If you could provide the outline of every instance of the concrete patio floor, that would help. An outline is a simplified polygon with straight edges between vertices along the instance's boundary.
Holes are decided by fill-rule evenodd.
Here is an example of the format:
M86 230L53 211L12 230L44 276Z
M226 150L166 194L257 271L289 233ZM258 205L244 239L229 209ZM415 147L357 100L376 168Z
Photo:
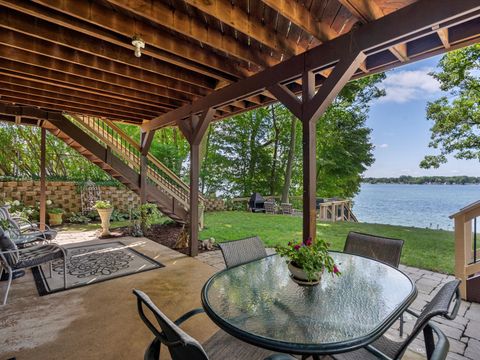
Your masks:
M36 290L31 270L22 278L14 281L7 305L0 308L0 359L9 359L14 357L18 360L93 359L142 359L144 351L153 337L138 317L132 288L144 290L162 310L172 318L176 318L187 311L200 306L200 290L207 279L214 273L225 266L220 251L204 253L194 259L144 238L122 237L121 241L132 246L138 251L163 263L166 267L41 297ZM449 359L480 359L480 304L462 302L459 314L454 321L439 319L439 325L451 341ZM419 311L432 297L442 284L448 281L453 277L403 266L400 268L415 281L419 292L418 296L411 308ZM202 314L191 319L182 326L188 333L203 343L219 330L206 316ZM98 242L93 231L83 232L63 232L59 234L58 242L65 245L87 242ZM410 348L416 352L424 355L423 340L420 336ZM387 335L398 340L398 321ZM406 331L410 330L415 320L411 317L407 317ZM409 352L405 359L425 358ZM4 283L0 283L0 290L3 295Z

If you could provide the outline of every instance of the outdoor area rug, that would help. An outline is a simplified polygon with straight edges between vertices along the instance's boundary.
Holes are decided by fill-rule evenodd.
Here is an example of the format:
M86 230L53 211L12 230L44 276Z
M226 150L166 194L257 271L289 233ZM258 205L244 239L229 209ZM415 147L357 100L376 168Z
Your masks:
M67 289L63 289L63 259L58 259L52 262L52 276L50 277L49 263L32 269L39 294L41 296L70 289L84 286L120 277L138 273L159 268L165 266L160 263L148 257L120 242L116 241L106 243L82 246L70 247L66 248L67 258Z

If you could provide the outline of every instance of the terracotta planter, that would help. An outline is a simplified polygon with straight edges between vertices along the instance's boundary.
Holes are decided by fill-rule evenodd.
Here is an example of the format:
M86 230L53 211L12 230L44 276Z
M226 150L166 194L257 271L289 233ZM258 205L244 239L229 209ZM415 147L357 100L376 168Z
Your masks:
M103 209L96 209L101 219L102 232L100 236L102 237L111 235L110 231L109 231L111 215L113 211L113 207L109 208Z
M319 283L320 282L323 271L317 272L315 277L310 282L307 275L302 268L300 268L292 264L292 262L288 262L288 268L292 276L291 275L292 280L302 285L314 285Z
M63 220L62 218L63 214L61 213L49 213L49 225L52 226L57 226L62 224Z

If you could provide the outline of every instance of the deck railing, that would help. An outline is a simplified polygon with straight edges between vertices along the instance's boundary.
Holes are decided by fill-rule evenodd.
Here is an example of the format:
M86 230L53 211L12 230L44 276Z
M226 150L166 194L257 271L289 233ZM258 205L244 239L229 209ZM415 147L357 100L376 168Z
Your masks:
M450 218L454 219L455 233L455 276L462 281L460 288L463 299L470 299L474 298L478 299L480 296L480 288L478 288L480 269L480 251L477 242L477 220L480 216L480 200L465 207L455 214L453 214Z
M116 124L107 119L102 119L95 117L69 114L67 118L81 128L101 144L115 153L129 166L136 171L140 173L141 153L141 149L139 144L129 136L122 131ZM177 200L185 209L189 210L189 199L190 193L189 186L179 177L158 159L149 152L147 158L148 162L147 175L150 182L156 185L158 189L166 193ZM200 195L200 202L205 200Z

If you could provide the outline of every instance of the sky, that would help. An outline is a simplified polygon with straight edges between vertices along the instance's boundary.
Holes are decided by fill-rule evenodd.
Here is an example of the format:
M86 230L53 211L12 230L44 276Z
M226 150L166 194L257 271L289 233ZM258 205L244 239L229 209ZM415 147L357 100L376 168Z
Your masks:
M435 154L434 149L427 148L430 140L430 128L433 123L426 119L426 108L427 102L437 99L444 94L439 88L439 83L427 73L435 69L441 56L431 58L397 68L386 73L387 77L381 85L386 91L386 96L372 103L367 124L372 130L372 141L375 145L374 155L376 160L374 164L365 172L364 177L397 177L401 175L422 176L455 176L459 175L480 176L480 163L475 160L459 160L449 157L449 162L436 169L423 170L418 165L425 155Z

